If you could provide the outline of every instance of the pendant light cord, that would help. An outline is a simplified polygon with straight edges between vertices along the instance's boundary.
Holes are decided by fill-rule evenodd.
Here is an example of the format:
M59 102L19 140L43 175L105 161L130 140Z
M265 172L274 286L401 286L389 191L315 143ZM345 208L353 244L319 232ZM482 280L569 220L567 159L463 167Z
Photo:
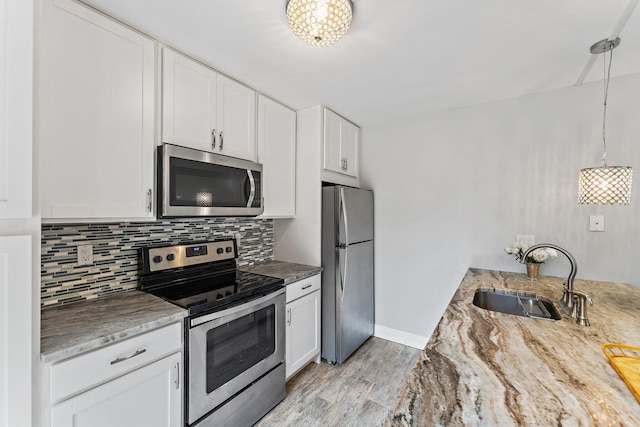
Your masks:
M605 159L606 159L607 146L606 145L606 119L607 105L609 82L610 78L610 74L612 62L613 49L613 45L610 50L610 58L607 72L604 91L604 98L603 121L602 134L604 150L602 160L602 167L606 168L607 167ZM606 56L604 56L604 64L603 68L606 67Z

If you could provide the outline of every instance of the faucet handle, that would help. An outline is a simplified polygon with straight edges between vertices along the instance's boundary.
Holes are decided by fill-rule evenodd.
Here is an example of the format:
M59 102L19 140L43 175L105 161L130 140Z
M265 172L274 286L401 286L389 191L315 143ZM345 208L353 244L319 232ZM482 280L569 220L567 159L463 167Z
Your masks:
M587 310L586 303L593 306L593 301L589 295L583 292L573 291L574 305L572 315L576 319L576 323L582 326L590 326L590 324L587 315Z
M573 291L573 294L579 298L583 303L584 301L588 302L588 304L592 306L593 305L593 301L589 294L582 292L577 291Z

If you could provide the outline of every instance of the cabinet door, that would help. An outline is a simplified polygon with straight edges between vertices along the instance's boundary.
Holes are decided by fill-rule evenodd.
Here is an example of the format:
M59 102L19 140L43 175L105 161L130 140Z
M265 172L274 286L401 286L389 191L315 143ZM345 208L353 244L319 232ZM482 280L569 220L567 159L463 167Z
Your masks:
M172 427L181 426L182 383L180 366L181 362L181 353L176 353L74 397L54 406L52 410L52 427Z
M324 169L350 176L358 177L358 170L359 166L358 162L359 128L355 125L328 109L324 109Z
M341 128L341 142L340 146L341 150L341 158L345 159L345 162L343 166L342 173L354 177L358 177L359 173L358 149L359 145L359 135L360 131L358 127L347 121L343 121Z
M288 378L295 373L313 359L320 351L320 291L315 291L287 304L287 318L286 341L287 352L286 355L286 377Z
M295 213L295 185L296 163L296 112L264 96L259 95L258 100L258 161L263 164L263 193L265 204L263 217L293 217Z
M220 131L217 127L217 73L213 70L167 48L162 48L162 141L197 149L208 151L213 151L217 142L216 138Z
M79 219L121 218L130 219L147 219L153 216L150 199L153 183L154 131L155 43L150 39L71 0L45 0L43 4L41 33L39 121L42 218Z
M32 267L31 236L0 236L0 314L0 383L0 426L8 427L13 426L31 425L32 413L32 366L33 352L31 335L33 330L32 319Z
M255 91L235 81L221 75L218 78L218 122L222 132L219 136L218 153L252 161L256 161L256 96Z
M0 66L0 218L23 218L31 216L32 178L32 127L33 31L33 2L26 2L22 0L4 0L0 6L0 63L4 65Z
M324 161L323 165L324 169L339 173L343 173L343 166L341 150L341 140L342 118L333 112L324 108Z

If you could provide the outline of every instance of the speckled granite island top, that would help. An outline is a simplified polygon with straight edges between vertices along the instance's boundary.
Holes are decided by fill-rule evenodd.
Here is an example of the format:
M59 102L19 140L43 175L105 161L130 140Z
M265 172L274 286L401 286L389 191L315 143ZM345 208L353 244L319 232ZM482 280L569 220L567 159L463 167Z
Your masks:
M555 302L561 297L563 279L542 277L532 281L520 274L474 269L469 269L412 372L385 424L389 426L509 426L513 425L542 426L560 425L573 426L640 426L640 404L608 362L600 346L607 342L640 346L640 290L629 285L581 280L575 280L575 289L589 293L595 305L587 307L591 327L580 326L563 313L560 321L552 322L527 318L484 310L472 304L475 289L489 287L532 291Z
M267 262L251 265L239 267L237 268L240 270L272 277L281 278L285 280L285 285L310 277L322 272L324 268L279 261L267 261Z
M135 290L118 293L100 298L42 310L41 315L41 360L46 363L56 362L129 337L179 321L187 315L186 310L152 295Z

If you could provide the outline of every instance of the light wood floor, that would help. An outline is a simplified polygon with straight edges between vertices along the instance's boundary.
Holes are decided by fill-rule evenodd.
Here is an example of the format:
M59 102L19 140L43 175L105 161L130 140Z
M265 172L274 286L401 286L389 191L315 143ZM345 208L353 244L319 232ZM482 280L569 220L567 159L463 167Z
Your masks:
M378 338L372 337L341 366L328 364L324 361L320 364L311 363L287 382L287 394L285 399L256 425L262 427L303 426L354 426L363 427L380 425L395 402L401 388L418 358L420 350Z

